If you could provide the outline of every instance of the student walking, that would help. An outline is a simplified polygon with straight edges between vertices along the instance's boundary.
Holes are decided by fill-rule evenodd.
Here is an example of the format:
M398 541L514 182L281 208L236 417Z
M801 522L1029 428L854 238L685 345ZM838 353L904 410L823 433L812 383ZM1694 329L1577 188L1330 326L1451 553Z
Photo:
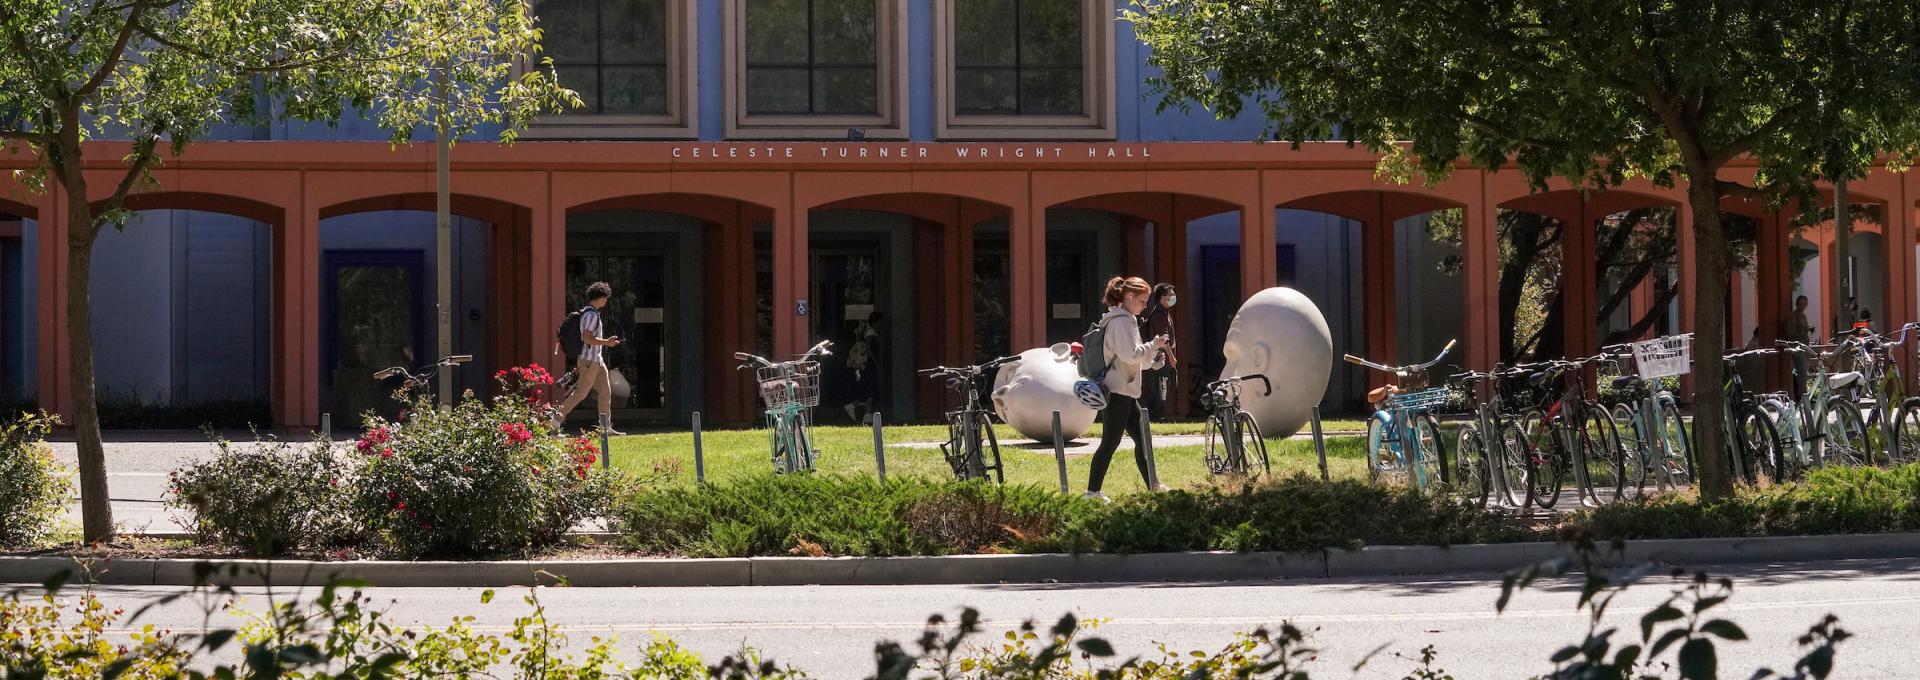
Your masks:
M1141 316L1142 337L1166 337L1167 341L1164 348L1158 352L1157 366L1144 372L1145 380L1141 402L1156 421L1164 417L1169 397L1177 392L1177 365L1174 321L1170 310L1177 302L1177 295L1173 285L1168 283L1154 285L1145 314Z
M1160 351L1169 345L1171 339L1162 334L1146 342L1141 342L1137 317L1146 308L1150 289L1143 279L1136 277L1113 277L1106 286L1103 300L1110 307L1099 323L1105 331L1101 348L1086 347L1083 351L1101 351L1107 367L1102 383L1108 391L1107 406L1102 412L1102 438L1091 462L1091 472L1086 495L1092 498L1106 498L1101 490L1106 473L1123 432L1133 439L1136 463L1144 479L1151 485L1138 403L1144 382L1142 372L1157 365ZM1166 490L1164 485L1156 485L1154 491Z
M554 418L553 427L558 430L575 407L592 391L597 397L597 411L603 422L611 423L612 390L609 372L604 357L604 347L618 347L622 341L617 337L602 337L603 326L602 311L611 297L611 286L605 282L595 282L587 288L588 305L578 313L578 326L579 352L574 364L576 379ZM563 321L562 336L567 335L569 331ZM623 434L608 427L609 434ZM567 348L567 338L563 337L562 348Z

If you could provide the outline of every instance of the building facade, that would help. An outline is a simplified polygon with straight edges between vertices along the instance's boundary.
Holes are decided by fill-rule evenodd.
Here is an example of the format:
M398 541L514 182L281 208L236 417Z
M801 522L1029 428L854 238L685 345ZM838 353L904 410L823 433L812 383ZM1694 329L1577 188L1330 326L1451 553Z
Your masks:
M479 359L456 377L460 388L484 390L497 367L552 360L554 326L593 280L615 286L609 330L628 340L608 357L622 380L619 419L749 421L757 411L732 352L788 356L821 339L877 338L878 384L859 386L829 363L828 402L871 396L891 420L936 418L949 398L915 369L972 362L1077 337L1098 314L1101 282L1121 272L1176 284L1184 386L1217 376L1226 322L1248 292L1291 284L1320 304L1339 351L1407 361L1461 338L1460 365L1487 366L1498 353L1498 211L1533 211L1568 223L1563 277L1593 282L1593 223L1631 207L1676 206L1685 233L1685 195L1646 184L1609 192L1533 191L1515 174L1462 169L1442 183L1397 185L1376 177L1374 155L1338 144L1259 143L1262 120L1218 121L1204 111L1159 110L1145 51L1109 0L538 0L531 2L560 81L582 94L584 109L544 117L513 146L466 139L453 150L454 261L436 261L431 145L390 148L385 132L358 118L332 128L291 124L232 126L167 163L126 229L100 238L93 280L99 384L104 398L151 403L266 403L278 425L301 428L385 405L369 374L385 365L425 363L436 346L433 283L444 265L455 279L454 347ZM30 195L0 179L0 387L51 408L68 409L62 197ZM1854 255L1883 323L1913 317L1912 205L1906 176L1880 173L1853 187L1854 201L1888 207ZM1728 204L1763 225L1756 269L1742 276L1734 327L1776 324L1792 289L1785 217L1756 207ZM1374 377L1342 364L1324 406L1350 410ZM1667 329L1684 329L1693 303L1684 237ZM1429 235L1428 215L1458 209L1465 229L1448 242ZM1594 316L1594 286L1576 286L1560 302L1574 319ZM1605 320L1566 333L1568 352L1590 351ZM105 141L92 171L110 177L121 154ZM1817 229L1801 233L1801 248L1832 248ZM1653 296L1636 290L1632 309L1642 312Z

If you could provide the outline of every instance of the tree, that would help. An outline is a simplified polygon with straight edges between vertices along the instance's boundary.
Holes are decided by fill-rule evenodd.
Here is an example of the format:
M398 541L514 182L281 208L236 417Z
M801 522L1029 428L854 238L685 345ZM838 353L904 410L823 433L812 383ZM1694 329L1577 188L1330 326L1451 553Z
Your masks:
M417 126L464 135L484 123L501 123L505 142L539 111L579 102L551 78L551 67L514 69L515 62L537 52L538 33L518 0L6 0L0 3L0 142L34 156L34 165L20 176L36 192L56 184L66 195L69 350L85 541L106 540L113 532L97 409L90 300L91 257L96 238L104 227L125 228L127 195L153 184L151 169L209 134L215 124L276 119L333 123L352 111L363 112L392 132L395 144L408 140ZM124 170L104 199L92 201L83 165L92 139L131 140ZM447 88L432 86L436 75L446 78Z
M1815 207L1818 180L1861 177L1881 155L1914 157L1916 92L1915 0L1515 0L1493 3L1470 0L1136 0L1126 16L1163 74L1152 81L1163 108L1201 105L1226 118L1252 107L1267 119L1269 136L1290 141L1341 139L1382 154L1382 170L1400 180L1442 181L1461 159L1486 169L1514 167L1537 189L1556 176L1583 187L1607 188L1641 176L1665 187L1684 180L1691 210L1698 300L1723 299L1729 268L1720 202L1730 196ZM1711 498L1731 493L1730 463L1721 444L1722 365L1711 360L1696 362L1696 428L1702 494ZM1718 304L1699 304L1694 312L1694 357L1716 357L1724 351L1725 312ZM1758 182L1743 185L1721 175L1730 162L1743 156L1758 163Z

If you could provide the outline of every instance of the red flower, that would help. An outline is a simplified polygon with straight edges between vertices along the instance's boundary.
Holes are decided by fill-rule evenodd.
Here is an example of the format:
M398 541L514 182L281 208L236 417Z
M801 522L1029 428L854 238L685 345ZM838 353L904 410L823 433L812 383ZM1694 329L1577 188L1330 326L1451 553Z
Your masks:
M383 447L380 452L381 459L391 459L394 455L394 450L390 447Z
M386 494L389 500L395 500L397 497L397 493L390 491Z
M402 511L406 510L407 505L403 502L397 502L395 506L395 510L402 510Z
M531 466L531 471L533 475L537 476L541 474L541 469L537 466Z
M510 443L515 444L523 443L528 441L532 438L532 434L528 427L522 423L513 422L500 424L499 431L506 435Z

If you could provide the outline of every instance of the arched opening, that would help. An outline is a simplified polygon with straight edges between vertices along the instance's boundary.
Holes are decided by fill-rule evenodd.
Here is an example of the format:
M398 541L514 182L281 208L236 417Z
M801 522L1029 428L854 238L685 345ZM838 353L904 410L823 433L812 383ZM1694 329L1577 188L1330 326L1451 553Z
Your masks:
M1626 191L1586 192L1563 190L1533 194L1503 203L1499 212L1501 361L1515 361L1594 354L1600 347L1675 332L1680 238L1674 203L1669 199Z
M334 423L354 427L368 410L392 418L401 407L371 375L388 366L420 367L439 358L438 278L441 267L450 267L453 297L450 313L453 353L475 356L469 365L439 374L438 380L450 380L455 393L491 394L493 371L530 353L511 337L528 293L495 283L522 279L510 276L531 213L525 208L493 199L457 194L452 198L451 262L439 261L434 195L419 193L370 197L320 209L318 283L321 411L334 414Z
M916 369L934 365L961 365L1030 348L1011 346L1010 245L1006 207L973 198L935 193L891 193L845 198L816 205L807 210L809 336L815 340L832 340L838 349L828 362L823 387L821 422L859 420L876 409L892 420L934 419L944 411L950 396L942 384L917 377Z
M25 410L36 403L38 382L37 347L38 317L36 313L39 287L37 259L38 231L37 213L31 206L0 200L0 403L10 410Z
M567 312L585 307L587 286L604 280L614 291L602 315L605 335L623 338L621 346L603 349L613 385L613 417L618 423L687 422L696 410L712 422L742 422L752 417L753 395L734 367L731 353L742 350L767 355L771 344L770 297L755 294L770 292L770 255L763 261L753 244L752 230L770 223L771 209L739 200L696 194L653 194L605 199L567 210L564 291ZM573 411L573 422L591 422L596 413L592 396Z

